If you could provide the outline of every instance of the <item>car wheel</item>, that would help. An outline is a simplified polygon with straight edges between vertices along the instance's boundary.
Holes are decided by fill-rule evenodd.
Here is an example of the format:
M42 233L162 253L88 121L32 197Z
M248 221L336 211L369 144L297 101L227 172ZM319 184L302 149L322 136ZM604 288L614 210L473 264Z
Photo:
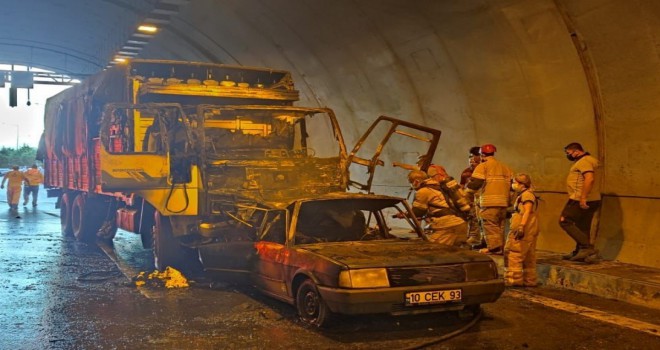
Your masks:
M296 294L296 307L300 318L305 324L318 327L328 326L332 313L329 309L319 293L315 283L308 279L307 279L299 287Z

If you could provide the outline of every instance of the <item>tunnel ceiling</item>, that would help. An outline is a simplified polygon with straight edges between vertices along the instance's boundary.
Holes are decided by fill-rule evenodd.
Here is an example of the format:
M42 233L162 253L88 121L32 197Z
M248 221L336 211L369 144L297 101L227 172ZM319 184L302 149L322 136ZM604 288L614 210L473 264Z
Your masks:
M355 142L376 116L387 115L439 128L443 133L434 162L444 165L455 178L467 166L466 153L471 146L490 142L498 146L497 156L517 171L530 172L538 189L554 193L565 191L565 174L570 164L564 159L563 146L576 140L604 162L604 192L613 195L660 197L660 163L657 156L660 95L660 2L653 0L477 0L446 1L432 0L192 0L0 0L0 62L33 66L75 76L89 75L103 69L134 35L138 24L151 21L162 28L156 35L140 44L136 57L200 61L268 67L291 71L301 96L300 104L334 108L349 144ZM401 158L413 164L417 155L388 150L383 153L386 162ZM406 177L391 172L392 181Z
M76 77L83 77L97 72L105 68L119 50L126 45L128 40L135 39L137 43L133 46L136 53L149 43L150 37L135 37L137 25L150 22L160 26L166 25L188 1L183 0L46 0L0 0L0 63L21 65L39 68Z

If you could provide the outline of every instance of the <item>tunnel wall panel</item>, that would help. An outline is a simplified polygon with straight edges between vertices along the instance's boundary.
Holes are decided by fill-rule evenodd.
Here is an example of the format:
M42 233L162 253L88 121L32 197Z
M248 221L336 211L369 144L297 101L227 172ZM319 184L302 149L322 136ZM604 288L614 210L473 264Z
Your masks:
M657 217L660 210L660 202L655 199L605 196L602 205L602 214L600 218L599 233L596 246L600 251L604 258L660 268L660 240L656 239L660 236L660 227L657 223Z
M172 28L155 39L144 55L168 54L187 60L217 60L224 63L271 67L291 70L301 95L301 105L325 106L335 109L350 148L374 117L384 114L436 127L444 131L434 162L442 164L456 178L467 164L466 155L469 146L492 142L498 146L497 157L516 171L530 173L538 190L546 191L542 205L542 232L538 248L566 252L574 245L556 223L565 201L565 178L571 163L565 159L562 147L571 142L581 142L593 155L604 158L604 203L598 244L606 258L653 266L659 264L652 256L656 229L642 229L651 222L656 226L660 175L657 152L660 102L660 76L658 41L660 37L660 3L649 0L624 2L608 0L529 0L401 1L396 0L320 1L222 1L200 0L189 6L172 23ZM593 61L604 110L601 125L596 119L585 72L567 26L564 14L574 23L587 50L583 52ZM385 168L384 189L392 194L405 195L405 181L399 173ZM397 158L396 149L383 154L385 162ZM618 198L622 196L649 197L645 199Z
M658 47L660 35L660 3L651 0L639 1L571 1L563 0L579 31L584 37L597 68L605 113L604 120L604 135L605 163L604 192L609 194L660 197L660 161L656 150L659 144L658 140L660 99L656 96L660 95L660 62Z

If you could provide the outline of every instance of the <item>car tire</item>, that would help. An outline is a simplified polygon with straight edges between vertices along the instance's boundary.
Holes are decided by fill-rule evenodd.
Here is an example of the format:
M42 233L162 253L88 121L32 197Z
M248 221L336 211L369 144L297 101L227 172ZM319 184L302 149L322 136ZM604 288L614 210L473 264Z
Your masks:
M321 296L315 283L309 279L306 279L299 287L296 294L296 307L301 321L307 325L317 327L326 327L329 325L333 315L331 311Z

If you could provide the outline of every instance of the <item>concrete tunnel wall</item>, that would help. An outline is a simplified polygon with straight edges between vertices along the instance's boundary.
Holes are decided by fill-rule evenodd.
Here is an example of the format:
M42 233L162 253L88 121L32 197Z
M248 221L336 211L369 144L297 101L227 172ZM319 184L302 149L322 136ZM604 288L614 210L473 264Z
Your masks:
M655 151L659 143L656 135L660 120L658 35L660 27L660 3L652 1L582 0L517 0L407 1L396 0L280 1L221 1L199 0L188 6L149 46L141 57L207 61L291 70L302 97L299 105L328 106L336 112L350 148L377 115L388 115L435 127L444 131L434 160L456 178L467 164L468 147L491 142L499 148L496 156L517 172L529 172L541 197L542 232L537 248L561 252L572 250L574 244L556 224L565 199L565 176L571 164L564 157L563 146L577 140L589 151L603 160L603 203L596 243L605 258L660 268L658 223L660 167ZM393 194L406 196L405 173L387 166L380 184ZM386 164L399 155L392 149L384 154ZM570 35L573 28L580 43L578 52ZM411 163L414 155L405 155Z

